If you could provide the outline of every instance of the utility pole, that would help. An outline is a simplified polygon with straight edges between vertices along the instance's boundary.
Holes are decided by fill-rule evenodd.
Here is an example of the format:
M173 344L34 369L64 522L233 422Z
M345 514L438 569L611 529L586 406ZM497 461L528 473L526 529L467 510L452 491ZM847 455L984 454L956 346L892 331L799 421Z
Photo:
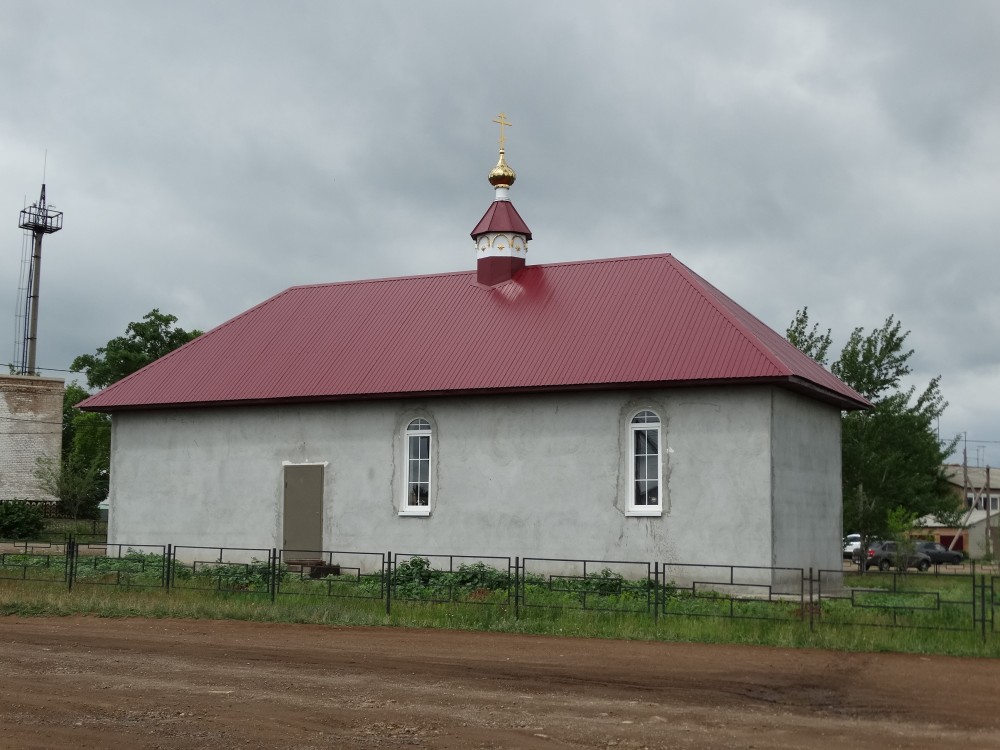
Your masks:
M986 510L985 533L985 552L987 559L992 559L992 551L991 505L992 501L991 494L990 471L989 464L986 467L986 480L985 503Z
M963 447L963 493L967 502L970 486L968 473L967 454L967 445Z
M970 484L968 473L967 456L967 447L963 447L963 502L969 502L969 506L964 517L956 531L948 547L949 550L953 550L961 535L962 529L967 528L968 522L975 507L975 494L970 502L969 500ZM965 538L968 539L968 533ZM965 436L967 440L967 432Z

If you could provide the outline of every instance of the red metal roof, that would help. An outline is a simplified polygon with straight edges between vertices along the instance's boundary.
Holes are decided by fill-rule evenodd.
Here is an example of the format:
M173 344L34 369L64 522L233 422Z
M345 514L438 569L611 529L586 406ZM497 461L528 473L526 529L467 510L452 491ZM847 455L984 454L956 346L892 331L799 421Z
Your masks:
M525 235L528 240L532 239L531 232L510 201L506 200L495 200L470 234L474 239L482 234L492 232L512 232Z
M866 408L866 400L669 254L525 267L510 281L489 288L476 283L476 271L294 287L276 295L79 404L81 409L99 411L244 403L264 403L420 395L647 386L769 382L805 392L846 409Z

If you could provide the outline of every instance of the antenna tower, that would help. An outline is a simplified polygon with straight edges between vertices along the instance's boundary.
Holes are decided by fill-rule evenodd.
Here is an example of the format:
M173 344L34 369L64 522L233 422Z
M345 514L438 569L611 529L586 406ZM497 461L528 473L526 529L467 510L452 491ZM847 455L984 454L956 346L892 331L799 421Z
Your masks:
M42 237L62 230L63 214L47 205L45 184L43 182L39 200L20 212L19 227L25 230L25 239L31 237L31 253L30 264L25 257L21 263L27 266L27 278L21 290L25 295L23 322L20 313L18 329L23 332L18 348L17 365L19 375L36 375L36 350L41 264Z

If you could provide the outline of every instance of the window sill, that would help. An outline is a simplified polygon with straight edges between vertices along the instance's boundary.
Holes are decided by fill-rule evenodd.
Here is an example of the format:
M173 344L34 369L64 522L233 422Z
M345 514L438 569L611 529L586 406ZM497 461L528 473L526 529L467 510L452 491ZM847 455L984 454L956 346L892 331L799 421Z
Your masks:
M659 517L663 515L662 509L657 507L658 508L651 508L647 509L643 508L633 508L628 510L625 515L628 517Z
M421 517L428 517L431 513L430 508L425 508L405 509L398 512L398 516Z

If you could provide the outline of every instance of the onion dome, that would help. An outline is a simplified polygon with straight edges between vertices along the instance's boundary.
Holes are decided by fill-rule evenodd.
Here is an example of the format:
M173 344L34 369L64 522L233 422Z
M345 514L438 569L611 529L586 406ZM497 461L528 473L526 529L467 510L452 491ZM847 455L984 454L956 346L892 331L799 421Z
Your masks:
M505 157L503 128L510 125L503 112L493 121L500 125L499 159L495 167L489 172L488 179L495 191L494 200L471 233L475 246L477 258L477 282L485 286L494 286L514 278L526 263L527 244L532 238L531 232L510 201L509 189L516 179L515 171L506 163Z
M506 163L504 150L502 147L499 152L499 159L497 165L489 172L488 179L491 185L496 188L501 187L509 187L516 181L516 174L512 168Z

